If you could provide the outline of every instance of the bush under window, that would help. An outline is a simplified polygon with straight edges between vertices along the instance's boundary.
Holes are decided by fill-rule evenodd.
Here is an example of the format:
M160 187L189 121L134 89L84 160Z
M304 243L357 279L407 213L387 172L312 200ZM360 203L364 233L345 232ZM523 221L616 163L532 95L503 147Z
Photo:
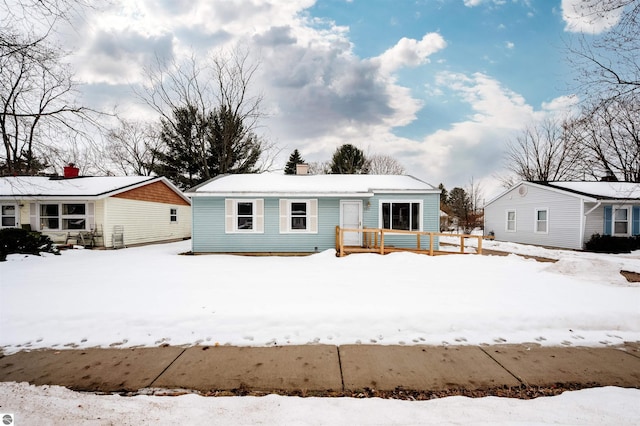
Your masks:
M628 253L632 251L640 249L640 236L626 237L620 237L607 235L593 234L584 246L587 251L603 253Z
M0 261L5 261L8 254L14 254L14 253L38 255L43 252L59 254L59 250L54 245L49 237L38 232L33 232L18 228L5 228L0 230Z

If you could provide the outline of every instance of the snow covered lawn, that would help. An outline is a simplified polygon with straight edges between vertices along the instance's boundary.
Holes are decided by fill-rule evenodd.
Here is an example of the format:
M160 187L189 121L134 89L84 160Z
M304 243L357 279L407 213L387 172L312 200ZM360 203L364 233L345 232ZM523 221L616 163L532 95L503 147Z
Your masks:
M189 249L189 241L113 251L71 250L59 256L9 256L9 261L0 264L0 345L5 354L25 349L50 348L211 344L260 345L320 343L435 344L460 344L537 342L544 345L613 345L628 341L640 341L640 285L627 283L618 270L640 271L640 254L621 256L552 251L502 243L485 243L485 247L559 259L556 264L540 263L513 255L507 257L462 255L431 257L400 252L385 256L366 254L337 258L332 250L307 257L178 256ZM18 424L302 424L635 424L640 416L640 390L612 388L590 389L527 401L491 397L475 399L452 397L423 402L341 398L303 398L276 396L207 398L194 395L175 397L138 396L130 398L84 394L57 387L0 382L0 412L14 413Z
M263 397L204 397L193 395L170 397L95 395L73 392L61 387L51 386L34 387L26 384L0 383L1 410L12 408L16 425L174 425L178 424L201 425L339 425L532 425L546 424L567 425L636 425L640 414L640 390L609 387L568 392L558 396L526 400L491 397L472 399L464 397L450 397L428 401L401 401L397 400L338 398L304 398L270 395Z
M405 253L387 255L359 254L336 259L333 250L306 257L245 257L221 255L183 256L177 254L190 250L190 241L184 242L108 251L70 250L59 256L34 256L10 255L8 262L0 263L2 306L0 317L0 345L6 354L27 348L137 346L214 344L259 345L320 343L331 344L374 343L383 344L460 344L537 342L547 345L608 345L640 340L640 285L627 283L618 270L640 271L640 256L601 255L556 251L557 264L535 262L518 256L453 255L434 257Z

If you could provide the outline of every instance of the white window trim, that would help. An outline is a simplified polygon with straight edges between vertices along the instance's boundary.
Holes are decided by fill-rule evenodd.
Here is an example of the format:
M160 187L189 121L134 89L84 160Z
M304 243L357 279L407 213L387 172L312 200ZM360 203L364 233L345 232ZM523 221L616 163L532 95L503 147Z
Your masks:
M549 210L546 206L542 208L536 208L534 214L534 233L541 234L548 234L549 232ZM546 224L545 231L539 231L538 228L538 212L540 212L541 211L546 211L546 220L544 221Z
M12 226L3 226L2 223L2 219L5 217L11 217L8 215L2 215L2 211L0 209L0 228L9 228L20 227L20 208L18 204L14 203L0 203L0 208L10 206L14 207L14 225Z
M419 213L420 223L417 232L422 232L424 228L424 211L423 206L424 200L418 199L379 199L379 210L378 219L379 217L378 225L381 230L383 227L383 204L388 203L392 204L401 203L406 203L419 204ZM390 217L390 226L392 226L392 220ZM411 223L409 229L411 232ZM391 211L394 209L390 206Z
M614 205L612 207L611 228L611 236L620 236L624 237L631 236L632 232L632 215L633 213L632 208L628 206ZM627 226L627 233L615 233L615 226L616 222L622 222L620 221L616 221L616 210L627 210L627 221L626 219Z
M264 228L263 219L264 203L263 199L225 199L225 233L230 234L247 234L264 233ZM238 229L238 216L237 209L238 203L250 203L253 205L252 210L252 229Z
M280 234L317 234L317 206L318 204L317 199L279 199L280 217ZM292 229L291 223L292 221L292 203L306 203L306 229Z
M517 211L514 209L509 209L505 211L505 232L517 232ZM510 211L514 213L514 220L513 218L514 229L509 229L509 215Z
M73 232L82 231L88 231L91 225L90 224L89 203L83 202L68 201L66 202L41 202L37 204L37 222L39 230L46 232L64 232L69 231ZM67 205L70 204L85 205L85 215L77 215L63 214L63 205ZM64 220L72 220L75 219L84 219L84 228L65 229L63 226ZM58 205L58 216L43 216L41 208L44 205ZM41 220L44 217L58 217L58 228L43 228Z
M178 222L178 208L176 207L171 207L170 210L169 216L169 220L170 224L177 224ZM172 212L175 211L175 214ZM175 220L172 219L175 217Z

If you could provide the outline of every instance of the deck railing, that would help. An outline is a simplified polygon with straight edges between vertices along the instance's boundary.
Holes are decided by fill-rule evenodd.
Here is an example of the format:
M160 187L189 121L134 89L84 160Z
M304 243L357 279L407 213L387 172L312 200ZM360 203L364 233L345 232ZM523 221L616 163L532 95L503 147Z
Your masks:
M465 234L456 234L421 231L394 230L377 228L342 228L336 225L336 247L337 255L341 257L350 253L376 253L383 254L398 251L409 251L431 255L452 254L465 254L465 238L477 238L477 244L476 253L482 254L482 236ZM435 250L434 245L435 237L439 236L454 237L460 237L460 250L456 252ZM405 243L403 247L397 247L389 245L385 246L385 235L393 235L414 235L416 238L416 244L415 248L408 247ZM344 233L358 233L361 237L362 244L358 246L348 245L344 244ZM429 237L429 249L422 248L421 237Z

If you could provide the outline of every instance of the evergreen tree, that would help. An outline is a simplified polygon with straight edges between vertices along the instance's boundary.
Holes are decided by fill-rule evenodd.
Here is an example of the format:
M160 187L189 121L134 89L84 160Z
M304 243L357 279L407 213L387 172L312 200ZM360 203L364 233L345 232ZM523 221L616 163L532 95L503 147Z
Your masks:
M181 189L187 189L200 183L206 179L202 166L203 162L201 154L204 142L206 123L195 107L189 105L174 109L172 120L161 119L161 129L160 136L162 143L162 149L156 149L154 153L158 160L154 168L154 172L169 179Z
M246 129L240 117L234 114L226 107L222 106L214 111L209 117L207 138L210 156L208 160L209 174L212 177L223 174L251 173L256 172L254 168L262 153L262 146L256 135Z
M364 153L356 147L350 144L345 144L336 149L333 155L331 164L330 165L330 170L331 174L368 174L367 163Z
M299 164L304 164L305 162L301 155L297 149L295 149L290 156L288 161L284 170L285 174L290 175L295 175L296 173L296 165Z
M448 192L442 183L441 182L437 188L441 190L440 199L440 208L444 210L443 207L448 205L448 200L449 196Z

